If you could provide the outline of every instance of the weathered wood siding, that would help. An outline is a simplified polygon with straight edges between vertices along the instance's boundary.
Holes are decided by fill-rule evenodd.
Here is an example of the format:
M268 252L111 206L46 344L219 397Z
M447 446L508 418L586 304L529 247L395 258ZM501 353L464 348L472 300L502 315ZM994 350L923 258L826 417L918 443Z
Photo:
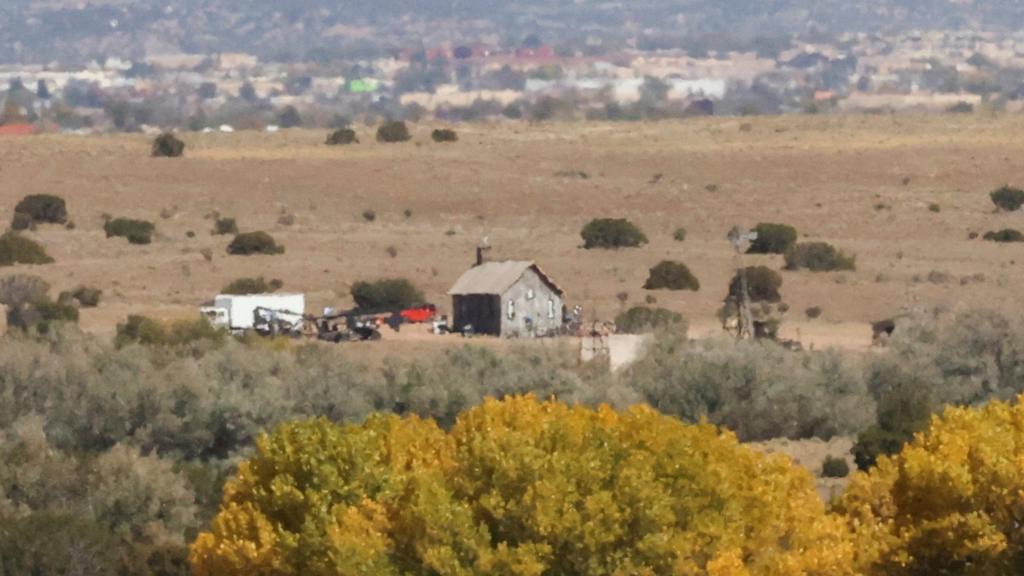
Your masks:
M523 273L522 278L502 295L500 311L501 335L507 337L526 337L551 335L562 326L563 304L561 296L546 283L532 268ZM509 315L509 301L514 304L514 313L510 319Z

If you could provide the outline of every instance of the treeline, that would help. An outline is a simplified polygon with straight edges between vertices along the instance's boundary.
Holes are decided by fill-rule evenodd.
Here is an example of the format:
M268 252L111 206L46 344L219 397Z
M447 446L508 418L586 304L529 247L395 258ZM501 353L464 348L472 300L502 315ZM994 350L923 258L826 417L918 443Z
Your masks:
M413 360L391 358L372 368L350 358L349 348L314 344L295 346L274 341L207 338L171 345L139 345L122 341L120 346L56 323L43 334L12 333L0 340L0 503L0 562L28 561L56 541L67 542L70 555L97 563L95 570L81 573L186 574L187 545L217 511L224 481L252 451L259 435L286 422L322 417L336 423L360 423L375 412L430 417L445 431L454 425L459 414L491 397L527 394L590 407L605 403L621 408L643 403L686 422L706 421L734 430L742 441L858 434L857 462L869 468L880 454L897 452L944 404L977 404L993 398L1009 399L1024 390L1024 332L1018 322L987 311L956 315L924 315L900 320L885 354L789 351L769 342L689 341L680 333L665 332L656 337L643 358L622 373L611 375L599 366L579 365L573 348L522 344L501 352L472 345ZM47 556L54 567L72 556ZM43 566L32 567L40 574L61 573ZM22 572L4 566L0 574Z

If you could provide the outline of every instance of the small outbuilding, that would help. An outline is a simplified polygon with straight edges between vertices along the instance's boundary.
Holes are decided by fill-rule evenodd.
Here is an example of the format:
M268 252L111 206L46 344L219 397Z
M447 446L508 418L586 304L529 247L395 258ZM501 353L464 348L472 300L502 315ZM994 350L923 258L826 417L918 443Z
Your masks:
M459 331L514 338L548 336L556 334L563 324L563 290L532 261L514 261L484 262L478 258L478 264L464 273L448 292L452 298L453 328Z

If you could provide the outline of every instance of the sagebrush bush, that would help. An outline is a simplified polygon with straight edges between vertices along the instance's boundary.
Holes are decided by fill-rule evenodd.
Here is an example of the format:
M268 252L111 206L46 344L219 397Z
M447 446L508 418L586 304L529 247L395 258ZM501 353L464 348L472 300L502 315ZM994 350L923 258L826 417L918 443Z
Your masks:
M124 323L118 324L115 342L119 348L131 344L138 344L150 346L185 346L204 341L219 343L225 339L227 334L224 330L215 328L204 318L167 322L139 315L130 315Z
M390 121L380 126L377 131L376 138L378 142L391 143L405 142L411 139L411 136L405 122L403 121Z
M354 130L350 128L340 128L331 133L326 140L326 145L346 145L359 143L359 140Z
M454 130L445 128L443 129L434 129L431 136L434 142L441 143L458 141L458 135Z
M846 478L850 472L849 465L846 459L829 455L825 459L822 464L821 476L827 478Z
M810 319L816 319L820 317L823 313L822 307L817 306L813 306L806 308L805 313L806 317Z
M215 220L213 234L216 235L233 235L238 234L239 229L235 218L219 217Z
M699 291L700 283L684 263L672 261L662 261L651 269L643 288L649 290L686 290Z
M35 223L31 216L25 213L19 212L14 212L10 228L14 231L30 230L35 229Z
M990 197L993 203L998 208L1005 211L1015 211L1021 208L1024 203L1024 190L1008 186L1004 186L990 193Z
M682 315L667 309L643 306L634 306L618 315L615 319L616 332L627 334L640 334L668 329L686 334L687 326Z
M351 294L358 308L365 311L384 311L402 309L423 303L424 299L422 292L409 280L402 278L384 279L371 282L362 281L354 283L351 289Z
M784 437L794 439L815 437L827 439L837 434L855 433L867 427L874 419L874 403L867 391L859 368L848 356L836 351L794 353L771 341L697 340L663 336L648 344L644 355L621 372L621 379L647 403L662 412L694 423L702 418L735 431L743 441L753 441Z
M115 218L107 221L104 225L104 230L107 238L114 237L122 237L127 239L132 244L143 245L152 243L152 236L155 230L155 224L148 221L125 218Z
M784 280L779 273L765 266L750 266L745 269L748 296L751 302L759 302L776 303L781 301L780 289ZM737 302L742 296L740 272L737 272L730 283L728 297Z
M23 306L47 297L50 287L49 283L38 277L31 275L14 274L0 279L0 303L9 309Z
M812 271L825 271L856 270L855 256L849 256L827 243L823 242L796 243L785 252L786 269L793 270L806 269Z
M80 286L68 292L69 296L76 301L84 308L90 308L98 306L102 295L102 290L94 287Z
M983 240L1002 243L1024 242L1024 235L1019 230L1013 229L1005 229L997 231L991 231L984 234Z
M608 249L628 247L638 247L648 242L646 235L634 224L626 219L601 218L590 221L581 231L581 236L584 241L584 249L604 248Z
M152 157L167 157L174 158L183 156L185 149L185 143L179 139L173 134L168 132L160 135L154 140L152 147Z
M284 284L282 280L276 279L267 280L262 276L258 277L249 277L239 278L233 281L221 290L222 294L240 295L273 293L282 288Z
M18 229L26 229L33 223L46 223L63 224L67 223L67 212L65 200L58 196L46 194L28 195L17 203L14 210L15 218L11 228ZM29 220L28 225L24 225L26 216Z
M48 255L43 247L38 243L13 231L9 231L0 236L0 267L18 264L40 265L54 262L53 258Z
M256 254L269 255L284 254L284 247L278 244L270 234L262 231L238 233L226 249L228 253L234 255L251 255Z
M757 238L751 242L748 253L759 254L784 254L798 239L797 229L789 225L774 223L760 223L753 229L757 234Z

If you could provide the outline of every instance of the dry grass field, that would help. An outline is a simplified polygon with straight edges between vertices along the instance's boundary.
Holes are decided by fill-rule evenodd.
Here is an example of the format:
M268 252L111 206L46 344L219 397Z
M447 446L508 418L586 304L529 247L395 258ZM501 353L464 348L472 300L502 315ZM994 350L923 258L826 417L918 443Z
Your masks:
M987 193L1001 184L1024 184L1024 117L959 115L744 118L633 124L459 125L460 142L441 145L430 141L430 126L414 125L412 143L376 144L371 128L359 128L362 145L324 147L324 131L184 135L188 149L183 159L150 159L150 137L135 135L95 137L47 136L0 139L0 219L10 221L14 204L26 194L52 193L66 198L74 230L45 226L32 233L57 261L51 265L3 271L39 274L60 290L85 283L105 290L101 307L83 312L82 327L106 335L129 313L184 317L236 277L261 275L284 279L286 291L306 291L311 307L349 305L348 289L355 280L403 276L415 281L444 311L450 306L445 291L470 263L480 237L489 236L495 258L534 259L566 289L569 304L583 304L587 318L611 319L623 307L616 295L627 292L629 304L644 302L646 270L666 257L686 262L702 282L700 292L656 292L657 302L690 318L693 335L717 333L715 317L734 264L726 233L735 224L751 226L760 221L792 223L806 239L825 240L857 256L857 271L837 273L784 272L783 298L792 306L782 333L820 346L868 347L871 322L922 305L1013 307L1019 300L1024 247L968 239L968 233L1024 226L1024 213L995 214ZM641 226L652 241L644 248L616 251L582 250L579 229L593 217L627 217ZM284 256L227 256L229 237L210 235L213 211L237 219L241 230L267 230L287 247ZM103 214L153 220L157 226L157 238L147 247L103 237ZM781 257L747 257L747 261L782 268ZM823 317L811 321L802 312L811 305L823 308ZM689 232L684 243L673 241L673 231L683 225ZM931 271L949 274L948 283L928 282ZM983 273L985 280L961 284L961 278ZM362 218L365 209L377 212L373 223ZM294 224L282 224L281 214L293 215Z

